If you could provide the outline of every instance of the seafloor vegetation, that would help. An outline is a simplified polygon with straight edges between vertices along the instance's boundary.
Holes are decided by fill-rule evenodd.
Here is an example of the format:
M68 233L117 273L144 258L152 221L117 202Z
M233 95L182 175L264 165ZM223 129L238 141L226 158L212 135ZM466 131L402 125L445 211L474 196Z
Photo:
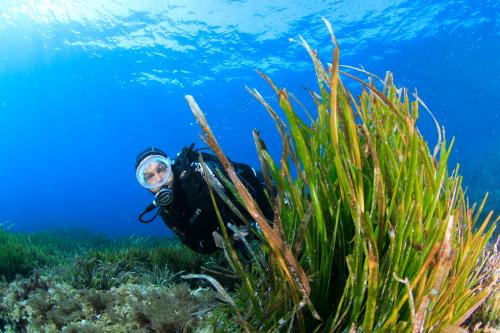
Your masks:
M205 135L205 141L219 157L233 185L233 190L259 225L263 251L255 252L253 270L245 270L227 241L226 252L242 281L240 289L227 302L226 308L232 319L245 332L283 331L288 332L462 332L464 327L477 331L490 331L498 327L500 311L498 242L488 245L498 219L491 212L479 221L484 204L468 206L458 166L450 170L447 163L454 144L444 137L444 132L437 122L438 142L432 150L417 128L419 112L430 112L416 94L409 95L407 89L396 86L390 72L382 79L364 70L339 65L340 52L331 28L327 22L334 47L332 63L325 67L305 40L300 40L313 61L318 85L317 91L310 91L315 111L311 112L292 94L283 88L279 88L263 73L263 78L269 83L281 110L277 111L255 90L249 90L263 105L274 120L282 141L282 154L278 161L273 160L258 132L253 133L275 218L267 222L219 146L202 112L192 96L187 96L187 100ZM344 79L359 83L363 89L359 96L354 96L344 84ZM307 115L300 118L297 109Z
M339 49L332 34L334 49L332 63L325 66L305 41L301 40L312 60L318 83L317 91L310 90L314 113L284 88L279 88L265 74L280 108L279 112L255 90L249 90L264 106L274 120L282 140L282 152L279 161L273 161L257 131L254 137L270 200L275 212L274 221L266 221L220 148L196 102L188 95L188 101L205 134L205 140L222 162L229 178L226 183L256 221L260 229L251 229L261 241L259 246L248 247L251 259L243 262L226 237L224 253L216 256L198 256L174 241L132 238L118 240L83 232L61 231L23 234L0 231L0 330L7 332L187 332L459 332L468 331L491 332L498 328L500 312L498 241L491 240L492 228L498 221L491 211L480 221L483 204L469 206L462 188L458 165L450 171L448 163L454 140L449 144L438 124L439 141L432 150L418 131L417 121L423 105L415 94L411 99L406 89L397 87L390 73L383 79L361 70L339 65ZM364 89L356 98L344 84L344 79L359 83Z
M10 233L0 228L0 273L3 280L0 284L0 332L175 332L200 330L210 325L201 321L218 303L213 291L201 283L185 282L179 277L183 274L205 272L210 269L222 270L224 266L221 255L211 256L198 255L175 241L132 237L121 239L113 239L81 230L61 229L32 233Z

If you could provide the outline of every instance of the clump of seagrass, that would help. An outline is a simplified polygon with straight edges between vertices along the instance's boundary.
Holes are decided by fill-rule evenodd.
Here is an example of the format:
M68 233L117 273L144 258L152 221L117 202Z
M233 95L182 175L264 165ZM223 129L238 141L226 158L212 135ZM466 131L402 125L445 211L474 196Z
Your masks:
M16 233L9 233L0 223L0 278L10 282L14 280L18 274L25 277L30 275L34 269L46 264L50 261L46 252L32 244L29 239L24 234Z
M500 277L500 256L499 252L500 248L500 237L498 237L495 244L489 244L482 253L477 263L474 268L475 274L484 277L477 287L478 290L484 289L491 285L497 286L492 293L471 317L467 321L467 326L474 332L482 331L487 332L494 332L493 328L500 329L500 288L498 288Z
M203 266L207 264L207 258L191 251L186 251L178 244L172 244L168 246L156 246L152 247L140 246L134 246L130 244L126 247L95 249L90 249L66 262L56 270L52 269L52 274L78 288L91 288L106 290L124 283L150 283L167 286L179 282L179 272L191 272L196 273L201 271ZM217 264L217 257L212 255L212 260Z
M275 122L282 141L282 153L279 163L272 159L258 133L254 132L256 146L275 214L272 224L265 220L258 207L234 172L230 163L219 146L201 110L191 95L186 98L205 135L204 140L218 156L246 208L262 230L262 252L266 255L267 265L263 266L256 260L251 270L245 270L227 240L228 258L242 280L241 287L227 308L245 331L356 332L439 332L443 330L458 330L498 287L498 278L491 278L492 271L475 269L494 229L487 227L493 212L475 229L484 201L478 209L468 207L457 168L449 172L448 163L453 141L449 145L436 121L439 140L432 152L416 126L420 106L425 106L415 94L411 100L406 89L396 87L389 72L384 80L368 72L350 67L343 67L370 77L368 82L339 69L339 49L330 25L326 21L334 46L332 65L325 68L315 51L301 37L301 42L312 59L318 83L318 92L310 91L316 110L315 117L287 89L279 89L266 75L261 74L275 92L286 123L256 90L249 90L264 106ZM355 98L344 85L340 74L361 83L363 89L361 95ZM296 107L303 108L310 120L309 125L297 115Z

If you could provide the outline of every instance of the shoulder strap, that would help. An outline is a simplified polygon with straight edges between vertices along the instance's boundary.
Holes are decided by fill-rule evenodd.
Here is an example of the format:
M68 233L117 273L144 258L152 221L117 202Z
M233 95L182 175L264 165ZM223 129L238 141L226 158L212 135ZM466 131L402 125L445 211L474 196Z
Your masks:
M196 143L192 143L189 147L184 147L181 151L176 159L176 164L179 163L179 166L183 169L187 168L192 161L198 161L198 153L201 152L204 160L207 161L218 161L218 158L213 154L206 152L202 151L210 149L206 147L202 148L194 148L195 144Z
M195 144L193 143L188 147L184 147L178 155L175 161L175 165L176 164L178 168L185 170L191 162L194 149L193 149Z

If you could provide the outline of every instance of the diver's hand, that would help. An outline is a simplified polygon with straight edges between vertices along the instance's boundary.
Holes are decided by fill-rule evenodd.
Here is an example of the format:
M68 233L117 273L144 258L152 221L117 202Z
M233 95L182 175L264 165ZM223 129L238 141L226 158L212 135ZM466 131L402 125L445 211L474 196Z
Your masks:
M219 232L215 231L211 233L214 239L215 244L217 248L223 248L223 237Z
M222 235L217 231L213 231L212 234L215 244L217 248L223 248L223 243L224 239ZM234 233L232 237L233 241L236 241L240 239L240 235L243 237L247 237L249 234L248 230L244 227L243 228L239 228L239 234L235 233Z
M233 240L236 241L240 239L241 238L240 235L244 238L246 238L249 234L249 232L246 226L242 226L238 228L238 233L235 232L233 235Z

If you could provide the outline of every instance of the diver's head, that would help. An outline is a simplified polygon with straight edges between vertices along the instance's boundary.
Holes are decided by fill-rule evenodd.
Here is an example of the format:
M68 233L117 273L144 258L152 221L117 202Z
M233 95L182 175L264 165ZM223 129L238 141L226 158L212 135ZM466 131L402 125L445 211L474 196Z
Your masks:
M141 185L153 193L157 193L161 189L166 187L171 188L173 183L172 161L169 159L167 154L161 150L155 147L149 147L137 155L135 167L136 171L136 177L140 185Z

